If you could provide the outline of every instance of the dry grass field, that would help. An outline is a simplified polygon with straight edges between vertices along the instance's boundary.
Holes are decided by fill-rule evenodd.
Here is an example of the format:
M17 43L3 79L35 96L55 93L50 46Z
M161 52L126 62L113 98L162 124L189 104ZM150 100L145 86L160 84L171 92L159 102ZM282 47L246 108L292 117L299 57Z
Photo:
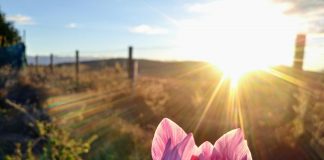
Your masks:
M84 155L85 159L133 159L139 160L150 159L150 146L156 126L163 117L167 117L173 120L184 128L186 132L193 132L197 145L207 140L213 142L226 132L237 127L243 128L254 159L261 160L283 160L292 159L296 160L317 159L323 158L322 152L324 144L323 133L324 114L323 110L324 104L317 96L323 96L323 90L316 90L308 88L306 79L311 79L319 84L323 83L324 74L320 73L303 72L303 75L286 67L272 68L273 72L257 71L249 73L242 78L238 86L233 88L229 79L222 78L222 73L208 64L197 62L169 62L139 61L139 74L134 83L128 80L126 71L122 67L122 60L111 61L89 62L81 64L79 86L75 82L74 66L68 64L56 66L52 74L47 67L34 68L29 66L24 72L26 81L46 88L50 97L47 101L45 108L58 126L71 134L73 138L86 139L96 135L96 139L91 145L90 153Z

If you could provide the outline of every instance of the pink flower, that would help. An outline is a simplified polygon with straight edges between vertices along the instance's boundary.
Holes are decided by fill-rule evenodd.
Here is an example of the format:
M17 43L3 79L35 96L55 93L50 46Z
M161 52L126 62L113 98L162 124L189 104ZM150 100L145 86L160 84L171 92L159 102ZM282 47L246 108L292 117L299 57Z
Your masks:
M207 141L202 144L198 147L196 145L192 133L188 134L184 132L182 128L172 121L166 118L164 118L160 123L157 128L155 132L152 144L151 152L153 160L252 160L251 154L248 147L246 140L244 138L243 133L240 129L236 129L229 132L225 134L220 138L216 141L214 145Z

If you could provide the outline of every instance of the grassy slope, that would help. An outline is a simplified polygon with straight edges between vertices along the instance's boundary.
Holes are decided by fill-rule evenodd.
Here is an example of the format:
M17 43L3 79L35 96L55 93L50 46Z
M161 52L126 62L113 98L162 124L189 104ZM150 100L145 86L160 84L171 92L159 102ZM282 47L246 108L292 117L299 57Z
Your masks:
M76 137L88 137L96 133L100 138L93 144L92 152L86 156L101 159L149 159L151 141L155 127L163 117L168 117L174 120L188 132L193 132L203 114L205 107L209 100L215 87L220 80L220 73L210 68L206 67L204 63L196 62L159 62L139 60L140 76L137 81L134 95L130 88L124 72L117 73L113 70L103 66L115 66L116 61L123 65L124 60L116 60L88 62L83 63L81 82L89 85L92 91L83 96L97 94L93 90L110 92L103 94L98 94L105 96L87 99L77 104L64 105L50 110L52 114L63 126L72 131ZM292 83L264 72L257 72L249 75L244 78L238 92L242 109L244 129L253 155L255 159L312 159L313 149L300 147L299 142L303 139L304 128L309 128L313 122L304 123L293 106L297 104L294 94L301 94ZM238 126L236 115L237 109L229 107L228 97L229 83L226 81L215 96L207 113L203 118L199 129L194 134L197 145L206 140L213 142L220 136L227 131ZM300 73L284 67L275 69L298 79L305 77L312 77L307 79L319 80L323 79L323 74L306 72ZM307 117L318 117L317 123L323 122L323 113L314 113L314 107L308 111ZM63 66L72 69L67 73L67 69L57 70L56 75L65 75L65 78L73 75L73 69L67 65ZM67 86L55 84L55 88L62 94ZM81 97L80 94L70 99Z

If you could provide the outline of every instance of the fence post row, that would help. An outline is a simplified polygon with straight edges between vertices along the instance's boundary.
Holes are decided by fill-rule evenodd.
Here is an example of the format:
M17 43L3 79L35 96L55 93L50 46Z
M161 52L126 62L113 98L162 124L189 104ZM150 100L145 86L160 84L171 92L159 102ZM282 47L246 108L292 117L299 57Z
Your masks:
M79 85L79 52L80 51L76 50L76 63L75 65L76 69L75 67L76 71L75 69L76 73L76 84L78 89Z

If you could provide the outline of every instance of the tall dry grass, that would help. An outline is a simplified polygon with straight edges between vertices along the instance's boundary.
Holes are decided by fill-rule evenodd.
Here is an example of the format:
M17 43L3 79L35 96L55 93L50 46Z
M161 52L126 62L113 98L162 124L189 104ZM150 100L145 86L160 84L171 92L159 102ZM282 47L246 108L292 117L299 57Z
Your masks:
M81 101L75 104L63 105L49 110L50 114L61 127L75 137L86 139L94 135L99 138L93 142L89 153L83 157L89 159L150 159L150 145L155 128L160 120L164 117L170 118L178 123L188 132L193 132L198 144L206 140L213 141L229 130L239 126L228 116L237 112L229 110L229 101L230 84L227 79L211 102L210 99L216 86L221 80L221 74L217 72L212 72L205 70L194 72L190 70L181 69L183 75L173 71L169 74L163 70L163 76L158 76L160 72L149 69L147 73L141 72L134 85L127 79L127 73L119 66L114 68L104 67L95 69L82 64L79 85L76 87L74 67L70 66L55 67L54 73L50 73L46 67L42 67L36 72L35 68L29 68L22 73L26 75L26 81L45 87L53 100L72 99L79 96L88 95L105 91L105 95ZM314 159L319 158L318 146L323 147L323 120L324 114L321 109L323 105L312 98L311 94L282 79L263 72L255 72L244 77L236 94L240 97L240 103L242 111L245 133L254 159ZM209 110L204 114L207 104L211 105ZM199 122L200 128L194 132Z

